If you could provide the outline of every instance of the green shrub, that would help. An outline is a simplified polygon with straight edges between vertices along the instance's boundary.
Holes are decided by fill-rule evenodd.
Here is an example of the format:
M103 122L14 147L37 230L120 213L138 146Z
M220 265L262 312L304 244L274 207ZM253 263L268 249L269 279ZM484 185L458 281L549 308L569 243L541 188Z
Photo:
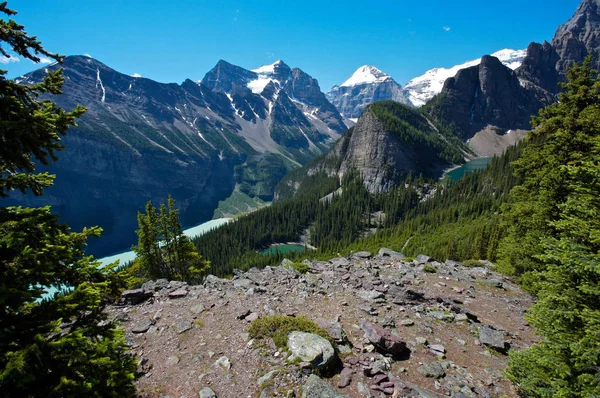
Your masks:
M470 259L462 262L463 266L471 268L477 267L481 267L484 265L479 261L474 259Z
M285 266L288 268L292 267L293 268L300 273L303 274L307 273L309 269L309 267L307 264L303 263L292 263Z
M295 317L289 316L270 316L257 319L252 322L248 330L250 337L254 339L261 339L272 338L276 346L282 348L287 346L287 338L289 333L296 331L312 333L320 336L332 341L327 332L312 321L302 316Z
M425 264L423 270L428 273L436 273L437 271L437 269L433 266L429 264Z

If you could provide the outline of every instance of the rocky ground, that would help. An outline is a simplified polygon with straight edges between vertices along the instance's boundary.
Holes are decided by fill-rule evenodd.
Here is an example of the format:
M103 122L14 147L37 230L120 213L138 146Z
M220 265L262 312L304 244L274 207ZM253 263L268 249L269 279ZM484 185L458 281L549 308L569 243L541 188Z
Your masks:
M327 262L307 262L310 271L302 275L293 268L284 266L238 272L231 281L209 276L203 285L195 286L163 280L146 283L143 288L124 293L122 305L109 308L110 316L120 320L144 374L137 382L140 397L263 397L274 396L297 397L439 397L515 397L515 390L503 376L508 350L524 348L536 340L522 315L533 301L512 282L493 272L482 262L481 267L469 268L455 261L438 262L424 255L408 262L401 254L383 248L376 257L366 252L357 253L348 258L334 258ZM270 340L252 340L247 331L252 320L273 315L306 316L327 330L334 344L315 335L296 333L288 338L288 348L280 349Z

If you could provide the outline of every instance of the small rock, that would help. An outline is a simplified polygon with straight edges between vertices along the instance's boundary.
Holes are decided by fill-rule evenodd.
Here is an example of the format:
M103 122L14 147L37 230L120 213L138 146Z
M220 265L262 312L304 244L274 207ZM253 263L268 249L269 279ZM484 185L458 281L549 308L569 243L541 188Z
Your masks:
M302 387L302 398L342 398L346 396L338 393L333 386L326 381L313 374L312 373Z
M501 331L495 330L488 326L479 326L479 339L482 344L493 349L503 353L507 352L507 346L505 342L505 334Z
M417 370L421 374L426 377L435 378L437 379L445 376L445 372L443 367L440 362L435 361L421 365Z
M199 397L202 398L217 398L216 394L214 392L211 388L207 387L204 387L199 393Z
M169 293L168 297L172 299L182 298L187 296L188 294L188 293L187 289L183 288L180 288L176 290L170 293Z
M220 367L226 370L229 370L231 367L231 363L228 357L226 356L221 356L215 363L215 365Z
M173 366L179 363L180 359L179 357L175 356L171 356L167 358L166 363L169 366Z
M367 251L360 251L358 252L353 254L352 257L357 258L363 259L367 259L372 257L372 253Z
M389 257L393 259L402 259L406 257L404 254L397 252L387 248L381 248L376 256L380 258Z
M419 254L416 258L415 256L414 262L419 265L420 264L424 264L433 260L431 257L421 254Z
M185 332L191 329L192 328L193 320L188 318L184 318L177 321L175 325L177 333L180 334Z
M381 292L379 292L375 290L361 290L356 294L362 299L368 301L374 301L378 299L385 298L385 295Z
M274 370L267 373L258 379L257 383L260 388L265 382L266 382L270 380L280 372L278 370Z
M248 322L252 322L258 319L259 318L259 314L255 312L252 313L245 317L245 320Z
M417 344L423 345L427 344L427 339L423 337L416 337L416 339L415 339Z
M439 344L429 345L430 352L437 356L442 357L444 357L446 352L446 350L444 346Z
M414 325L414 321L410 319L405 319L400 322L400 324L403 326L412 326Z
M382 327L362 319L360 326L368 340L373 344L385 351L394 354L399 354L406 351L406 344L401 339Z
M144 318L138 322L132 329L133 334L134 333L143 333L147 332L154 323L152 319L146 318Z
M146 300L154 294L150 292L143 289L134 289L128 290L123 292L121 297L122 301L126 304L135 305L140 303Z
M340 376L340 380L338 383L338 387L340 388L344 388L351 384L353 372L350 368L345 368L341 371Z

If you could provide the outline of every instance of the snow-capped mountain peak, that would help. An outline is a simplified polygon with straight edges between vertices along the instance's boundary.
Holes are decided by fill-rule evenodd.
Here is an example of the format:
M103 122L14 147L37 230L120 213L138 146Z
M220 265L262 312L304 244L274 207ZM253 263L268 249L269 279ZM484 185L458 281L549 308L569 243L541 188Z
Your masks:
M459 70L480 64L482 58L480 58L449 68L435 68L428 71L422 75L411 80L404 87L408 91L411 102L416 106L421 106L436 95L440 93L446 80L451 77L455 76ZM491 55L497 58L506 66L514 70L520 66L526 55L526 50L520 50L504 49L491 54Z
M368 65L364 65L357 69L350 78L343 83L340 87L349 87L361 85L366 84L371 84L383 82L391 78L391 77L377 68L373 66Z
M256 73L259 74L270 74L274 73L275 69L276 66L284 62L280 60L278 60L273 63L274 64L264 65L258 68L251 70L251 71Z

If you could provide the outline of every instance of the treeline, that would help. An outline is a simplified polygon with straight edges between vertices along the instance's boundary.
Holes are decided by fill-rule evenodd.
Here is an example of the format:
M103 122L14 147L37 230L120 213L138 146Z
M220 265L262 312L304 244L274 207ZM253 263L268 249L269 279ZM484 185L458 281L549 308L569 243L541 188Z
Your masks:
M501 233L499 211L509 191L518 182L509 164L518 157L522 147L512 147L503 155L494 158L486 169L470 173L457 182L432 180L409 175L401 186L388 192L372 195L366 189L358 172L352 171L345 175L341 184L336 177L328 177L323 171L304 179L293 199L277 203L242 217L216 230L194 239L200 256L211 261L210 273L221 276L231 275L234 269L246 270L251 267L262 267L279 263L284 258L280 253L262 255L262 251L272 244L295 241L308 230L311 245L317 246L318 251L299 254L287 253L287 258L312 257L328 257L340 253L368 248L375 251L382 246L404 250L406 254L413 255L423 252L444 259L448 258L460 260L475 258L494 259Z
M461 149L465 149L463 144L456 137L448 127L435 124L431 124L422 113L405 105L392 101L383 101L372 104L369 108L378 119L383 123L386 130L394 133L405 143L413 148L421 157L425 157L424 163L439 162L440 159L452 164L459 164L464 162L464 157Z

